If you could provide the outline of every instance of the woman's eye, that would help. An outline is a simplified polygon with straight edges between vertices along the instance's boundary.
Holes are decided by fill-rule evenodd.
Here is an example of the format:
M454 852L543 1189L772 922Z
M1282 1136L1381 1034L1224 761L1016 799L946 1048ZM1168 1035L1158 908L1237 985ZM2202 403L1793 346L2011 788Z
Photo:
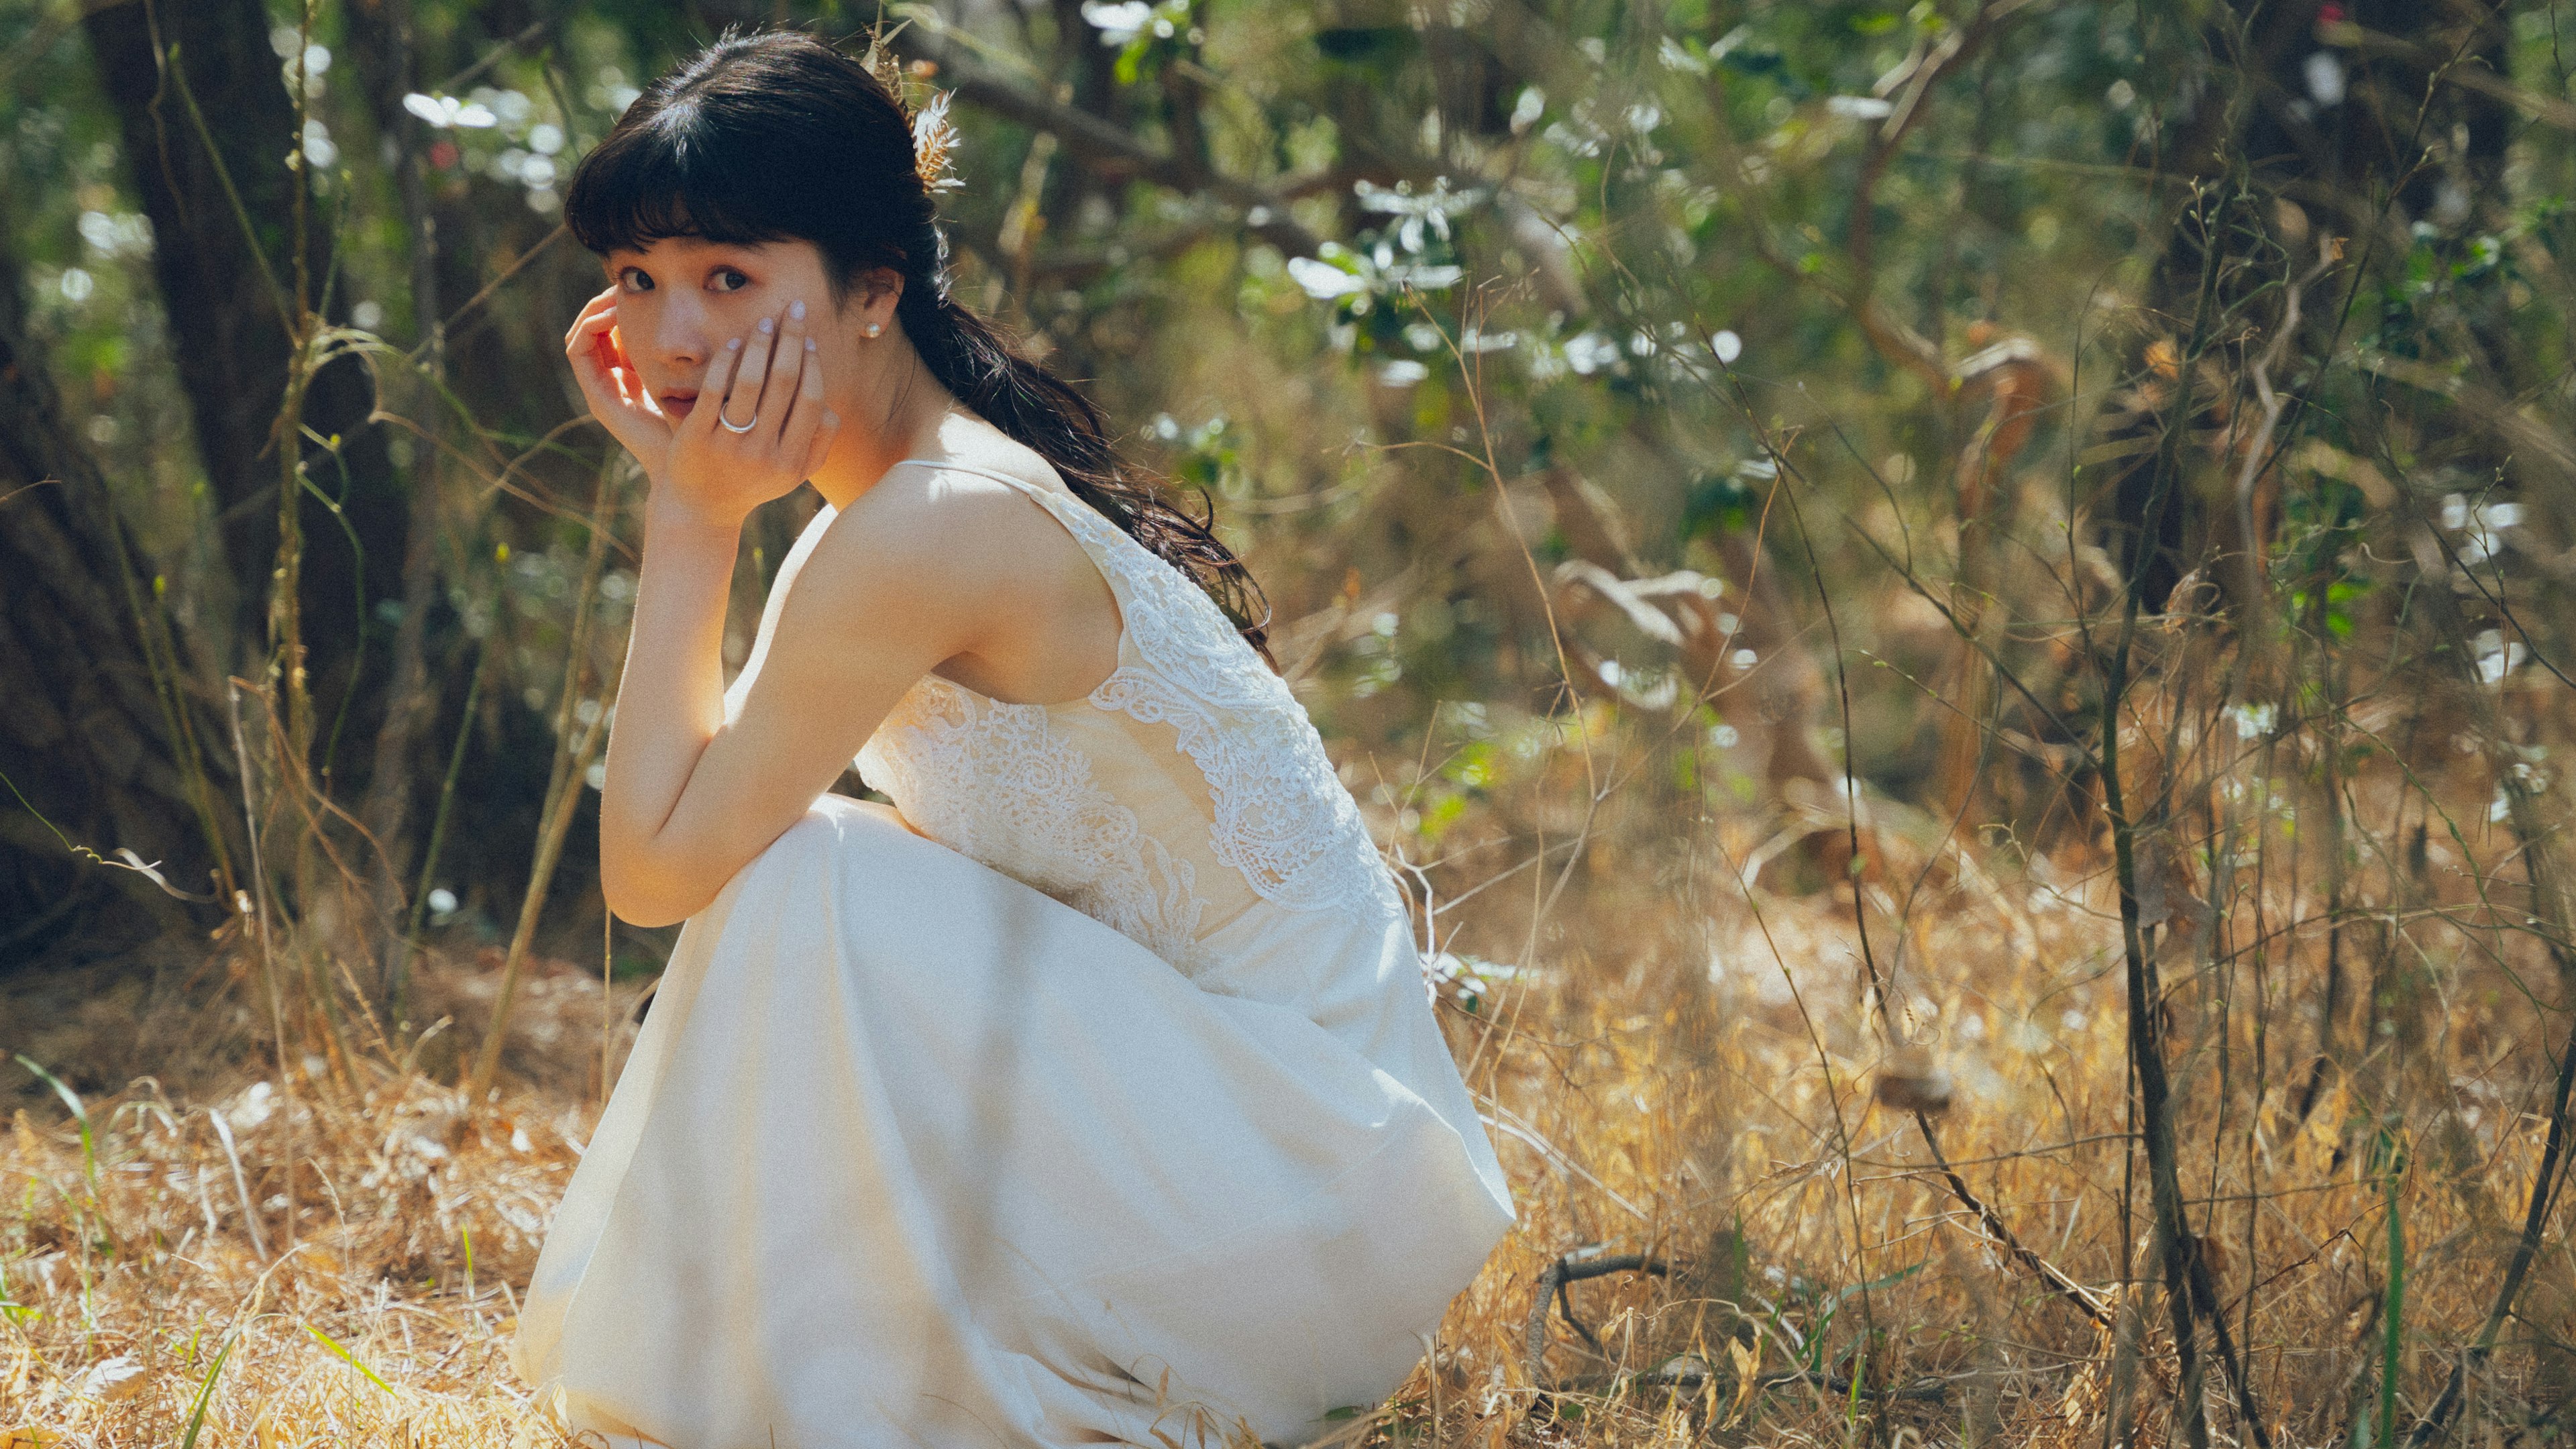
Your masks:
M638 293L653 290L653 280L638 268L628 267L619 272L619 282L624 290L633 293Z
M721 292L737 291L748 285L750 280L746 274L736 268L718 268L711 276L709 282L710 288Z

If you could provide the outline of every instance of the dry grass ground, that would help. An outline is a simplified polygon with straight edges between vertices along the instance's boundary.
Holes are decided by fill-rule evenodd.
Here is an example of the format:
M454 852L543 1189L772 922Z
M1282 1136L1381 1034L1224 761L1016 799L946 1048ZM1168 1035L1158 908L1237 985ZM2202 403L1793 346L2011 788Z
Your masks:
M2117 905L2103 871L2036 858L2023 869L1912 846L1891 826L1864 876L1893 1017L1866 1012L1848 892L1695 894L1604 844L1599 867L1577 871L1536 974L1470 966L1443 985L1444 1017L1513 1178L1522 1222L1448 1316L1435 1353L1387 1407L1344 1426L1352 1442L1477 1446L1744 1443L2102 1444L2123 1412L2146 1443L2163 1441L2178 1391L2148 1239L2145 1171L2131 1164ZM595 1114L603 1021L614 1053L632 1036L633 995L562 966L538 977L514 1030L515 1085L478 1111L428 1073L306 1061L226 1085L215 1053L188 1094L161 1081L17 1116L1 1155L0 1445L529 1446L561 1442L506 1368L517 1293ZM2485 1312L2529 1189L2547 1083L2526 1004L2504 988L2513 950L2439 972L2440 990L2368 1014L2392 1025L2295 1113L2317 1034L2298 942L2273 950L2274 979L2194 970L2212 937L2179 911L2164 941L2187 1192L2273 1442L2321 1445L2375 1421L2379 1369L2395 1354L2401 1425L2427 1407ZM2556 1237L2503 1352L2472 1383L2466 1443L2505 1443L2547 1428L2536 1408L2563 1392L2570 1275ZM1536 1287L1562 1255L1645 1255L1665 1270L1580 1276L1532 1334ZM1937 1170L1914 1104L1923 1103L1963 1188L2074 1291L2050 1289ZM1709 831L1707 880L1727 882L1774 837L1746 822ZM467 962L433 974L465 1037L491 971ZM2251 1442L2216 1375L2201 1385L2222 1442ZM186 1021L138 987L101 1021ZM2301 886L2281 878L2239 905L2295 920ZM2471 952L2473 932L2404 934L2420 953ZM1514 908L1494 905L1476 935L1510 937ZM57 1001L21 1008L18 1020L80 1021Z

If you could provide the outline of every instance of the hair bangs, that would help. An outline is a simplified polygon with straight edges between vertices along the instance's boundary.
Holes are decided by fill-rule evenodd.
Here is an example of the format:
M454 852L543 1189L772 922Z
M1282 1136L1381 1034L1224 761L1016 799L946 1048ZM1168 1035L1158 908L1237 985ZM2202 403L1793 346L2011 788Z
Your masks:
M780 240L796 234L786 198L764 195L758 186L744 183L763 171L727 163L716 128L693 97L669 105L647 124L615 133L584 159L566 196L565 220L577 241L602 256L617 250L642 250L666 238L689 237L723 244L746 245Z

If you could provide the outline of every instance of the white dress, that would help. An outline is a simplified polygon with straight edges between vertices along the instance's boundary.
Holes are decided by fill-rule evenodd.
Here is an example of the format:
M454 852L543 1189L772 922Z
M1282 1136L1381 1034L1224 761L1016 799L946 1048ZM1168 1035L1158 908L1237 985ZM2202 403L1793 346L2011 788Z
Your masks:
M1015 488L1056 517L1104 573L1123 616L1118 670L1087 698L1050 705L999 704L934 674L906 694L857 759L902 812L826 795L683 928L642 1033L551 1227L522 1307L513 1364L574 1426L690 1449L853 1449L1221 1442L1232 1434L1292 1445L1328 1432L1330 1410L1376 1403L1407 1377L1446 1308L1514 1218L1502 1171L1433 1016L1403 903L1300 705L1198 587L1072 495L970 467Z

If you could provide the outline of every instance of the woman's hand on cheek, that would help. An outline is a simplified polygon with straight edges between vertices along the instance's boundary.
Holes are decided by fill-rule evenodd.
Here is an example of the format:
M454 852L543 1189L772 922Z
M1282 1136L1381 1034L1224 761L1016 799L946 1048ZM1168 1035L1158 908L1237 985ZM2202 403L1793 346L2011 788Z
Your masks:
M821 363L799 302L781 318L764 318L750 337L732 339L716 352L694 406L672 431L667 468L653 473L655 508L675 508L711 526L736 527L756 507L791 491L821 466L837 434L839 419L825 405Z
M613 286L588 301L566 334L566 352L593 417L646 468L648 474L659 475L670 449L674 430L671 421L650 406L644 381L623 352L616 330L618 288Z

